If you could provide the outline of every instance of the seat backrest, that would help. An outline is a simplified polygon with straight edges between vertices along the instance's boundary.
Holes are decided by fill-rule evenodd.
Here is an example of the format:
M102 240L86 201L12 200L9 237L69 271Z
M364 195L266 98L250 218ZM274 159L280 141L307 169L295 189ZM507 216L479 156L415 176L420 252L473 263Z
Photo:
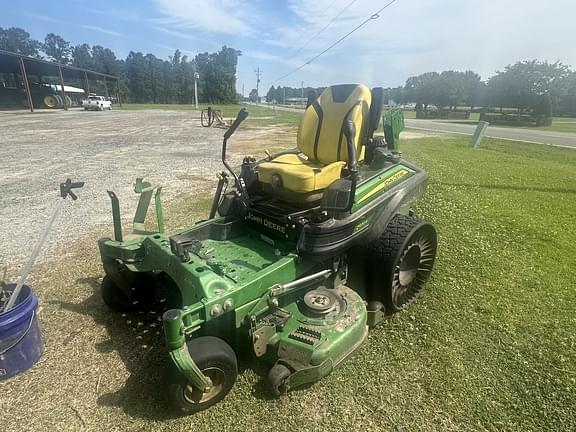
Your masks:
M305 111L299 126L297 138L298 149L310 159L321 163L328 164L339 161L348 161L347 143L343 131L343 126L346 119L350 119L354 122L356 129L355 141L357 145L357 160L363 160L363 143L366 132L371 102L371 93L369 88L361 84L348 84L328 87L322 93Z

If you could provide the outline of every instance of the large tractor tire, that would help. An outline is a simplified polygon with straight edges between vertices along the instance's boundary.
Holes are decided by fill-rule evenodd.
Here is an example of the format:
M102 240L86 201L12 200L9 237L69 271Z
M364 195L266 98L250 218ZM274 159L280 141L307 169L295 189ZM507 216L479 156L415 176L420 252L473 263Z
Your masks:
M211 336L204 336L187 341L187 347L193 360L205 376L209 377L213 385L207 392L203 392L191 385L188 381L178 370L174 364L170 362L167 369L164 382L168 399L175 409L186 414L192 414L207 409L222 400L232 388L236 380L238 373L237 358L233 349L222 339Z
M412 216L398 214L394 217L380 237L369 247L370 255L370 281L369 294L370 300L383 302L387 315L397 312L416 298L425 286L431 274L435 260L437 248L437 236L435 228L429 223Z
M70 96L66 95L65 94L64 98L67 107L71 107L73 104L73 102Z
M50 94L49 95L45 95L42 99L42 100L44 107L49 108L57 108L59 104L59 98L61 103L61 99L59 96Z

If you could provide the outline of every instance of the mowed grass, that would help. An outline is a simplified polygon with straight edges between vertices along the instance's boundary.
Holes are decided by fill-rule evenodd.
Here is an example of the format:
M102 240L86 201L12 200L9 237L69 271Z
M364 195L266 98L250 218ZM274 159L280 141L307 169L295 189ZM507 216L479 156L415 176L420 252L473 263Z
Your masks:
M576 430L576 277L573 271L576 217L576 151L488 139L476 150L468 149L466 139L441 137L407 141L401 145L406 158L427 169L430 179L427 193L415 204L416 213L435 224L439 234L439 255L431 282L417 302L371 331L365 345L330 376L308 388L292 392L280 400L269 399L262 383L267 366L247 359L235 388L222 404L170 426L177 430L183 425L200 430L217 426L223 430L239 430L248 423L253 430L382 431L457 431L500 430L523 431Z
M95 244L102 233L94 232L69 249L57 263L36 272L35 286L52 287L43 299L42 319L47 350L41 363L26 374L5 383L0 392L5 407L5 431L38 430L196 431L480 431L576 431L576 277L574 271L576 211L576 151L486 138L476 150L467 148L467 138L436 137L401 142L405 158L427 169L429 176L428 192L415 204L416 213L435 224L439 235L439 254L431 281L417 302L371 331L366 342L332 374L310 387L294 391L279 400L271 398L264 381L269 366L248 356L241 356L239 380L225 400L208 410L189 417L176 417L167 405L161 391L162 369L167 357L162 336L154 316L124 316L109 311L101 302L99 287L102 272ZM211 198L188 192L167 205L165 214L170 232L205 217Z
M416 211L437 226L440 242L439 258L429 288L417 305L384 325L382 331L383 351L391 360L386 367L394 370L383 374L393 378L391 388L384 390L396 413L390 422L409 430L451 429L456 430L574 430L576 426L576 277L574 271L576 232L576 151L487 139L478 150L467 149L465 139L438 138L411 141L403 145L404 156L427 169L430 177L428 192L416 205Z
M294 391L281 400L270 400L262 383L267 366L245 358L237 386L222 404L195 416L170 423L175 431L184 426L199 430L217 426L223 430L238 430L249 423L254 430L292 430L345 431L378 430L390 431L576 430L576 304L574 263L576 238L576 151L487 139L478 150L467 149L467 139L440 137L402 142L403 156L428 170L430 179L427 193L414 205L417 213L437 226L440 249L432 280L419 301L373 330L363 347L331 375L310 388Z

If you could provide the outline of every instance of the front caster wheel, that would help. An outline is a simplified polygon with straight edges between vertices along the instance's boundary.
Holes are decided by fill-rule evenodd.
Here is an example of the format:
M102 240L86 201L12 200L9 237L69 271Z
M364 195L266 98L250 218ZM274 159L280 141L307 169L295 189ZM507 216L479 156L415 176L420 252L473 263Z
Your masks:
M434 226L413 216L407 216L398 214L392 220L379 239L371 245L372 258L371 267L372 276L371 287L371 299L384 302L387 315L400 310L414 299L424 288L431 274L435 260L437 247L437 236Z
M291 375L291 371L284 365L280 364L275 364L270 370L268 374L268 381L272 392L275 397L279 397L286 393L286 379Z
M167 396L172 406L182 413L191 414L201 411L210 407L221 401L231 390L236 380L238 373L237 360L235 352L225 341L216 337L208 336L202 336L187 342L187 347L193 360L204 375L212 381L212 386L208 391L204 392L193 386L188 381L177 369L175 365L170 362L166 373L165 384Z
M129 312L145 309L150 309L154 299L154 290L153 286L146 282L146 278L144 275L136 277L134 281L130 285L130 293L126 294L108 275L104 277L101 286L101 295L105 304L112 309L119 312Z

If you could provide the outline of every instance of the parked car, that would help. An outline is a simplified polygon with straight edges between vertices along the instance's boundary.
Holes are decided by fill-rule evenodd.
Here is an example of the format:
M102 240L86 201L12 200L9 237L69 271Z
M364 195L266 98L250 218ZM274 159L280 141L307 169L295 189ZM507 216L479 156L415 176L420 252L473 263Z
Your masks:
M105 109L112 110L112 105L111 101L102 96L98 96L94 95L95 96L90 96L82 101L82 105L85 110L96 110L101 111Z

